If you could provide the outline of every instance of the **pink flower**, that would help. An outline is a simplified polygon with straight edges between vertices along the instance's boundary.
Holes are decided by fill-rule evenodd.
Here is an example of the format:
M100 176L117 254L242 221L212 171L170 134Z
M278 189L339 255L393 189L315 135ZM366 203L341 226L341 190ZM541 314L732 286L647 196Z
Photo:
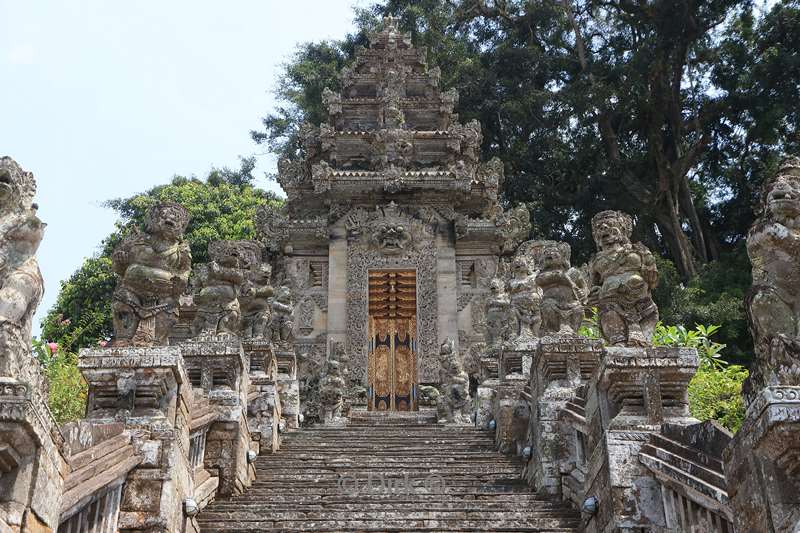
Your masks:
M48 342L47 345L49 349L51 354L55 354L58 350L58 343L54 342Z
M99 346L102 347L106 347L108 343L108 341L104 340L99 340L98 343Z
M71 324L71 320L69 319L63 319L60 324L65 327L69 326Z

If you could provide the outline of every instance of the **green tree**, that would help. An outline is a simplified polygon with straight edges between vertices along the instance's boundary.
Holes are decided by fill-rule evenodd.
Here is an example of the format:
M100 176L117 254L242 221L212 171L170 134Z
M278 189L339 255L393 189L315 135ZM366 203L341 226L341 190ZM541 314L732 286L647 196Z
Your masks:
M111 297L117 280L111 269L110 257L114 247L136 225L142 226L147 208L161 201L170 200L179 203L187 209L191 218L186 234L190 244L194 263L206 262L208 242L219 239L248 239L256 237L255 214L258 206L270 204L277 206L281 203L274 195L252 186L252 159L242 159L242 169L233 172L229 169L213 170L206 180L176 176L169 184L155 187L147 192L124 199L111 200L106 204L121 214L116 230L103 241L98 256L88 259L67 281L63 282L55 305L49 310L42 323L42 338L56 342L67 352L76 352L81 348L109 338L112 332L111 315Z

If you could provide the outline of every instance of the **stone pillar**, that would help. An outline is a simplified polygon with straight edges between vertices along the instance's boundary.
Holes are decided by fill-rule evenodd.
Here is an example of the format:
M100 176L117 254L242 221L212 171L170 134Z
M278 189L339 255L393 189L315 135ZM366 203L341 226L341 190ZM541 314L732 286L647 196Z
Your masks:
M189 378L196 380L198 372L202 388L216 414L216 419L207 432L204 461L206 468L219 470L219 494L225 496L242 493L256 474L246 459L251 440L247 420L247 405L250 383L247 362L241 343L237 340L228 338L184 343L181 348Z
M119 513L118 531L178 532L186 530L190 521L184 514L184 500L193 496L192 470L188 456L192 394L180 349L176 347L118 347L113 348L81 350L79 367L89 386L87 409L87 419L98 423L122 421L133 436L133 445L143 459L139 466L130 472L126 481Z
M698 357L695 349L681 348L653 348L607 347L590 386L586 408L587 425L590 431L587 454L590 458L586 482L586 497L597 497L599 502L597 514L585 516L586 532L634 531L638 528L656 528L666 526L659 484L639 459L639 452L648 441L651 434L660 432L662 423L687 424L697 422L689 416L687 386L698 367Z
M43 399L43 394L29 383L6 377L0 377L0 530L12 532L31 531L53 532L58 528L63 483L68 470L60 451L63 439Z
M527 380L519 374L509 376L498 384L493 401L493 415L496 422L495 435L495 442L498 450L504 453L519 454L524 446L530 414L530 408L524 396L524 390L527 384Z
M456 254L453 235L448 232L443 234L439 232L436 237L437 257L436 273L438 325L438 335L437 344L441 344L446 339L453 339L456 344L455 347L457 354L459 349L458 342L459 337L458 330L458 312L457 303L458 285L456 267Z
M599 362L602 346L599 341L578 337L543 337L540 341L535 361L535 366L531 373L531 412L530 429L532 456L526 475L538 491L561 496L561 475L571 458L571 432L568 425L561 421L561 413L575 396L579 387L588 381Z

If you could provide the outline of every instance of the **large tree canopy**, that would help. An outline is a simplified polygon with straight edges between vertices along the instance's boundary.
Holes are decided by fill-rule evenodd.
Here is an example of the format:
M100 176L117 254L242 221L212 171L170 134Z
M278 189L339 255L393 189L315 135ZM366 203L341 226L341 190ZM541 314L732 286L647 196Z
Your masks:
M281 203L274 195L252 186L253 160L244 159L240 170L213 170L205 180L175 176L169 184L156 187L144 193L128 198L108 201L108 206L118 211L121 217L116 230L104 240L98 255L87 260L62 286L55 305L49 310L42 323L42 338L59 343L64 351L71 352L109 338L112 332L111 317L111 298L116 282L116 277L111 268L111 253L115 245L137 224L141 227L147 209L160 201L170 200L182 204L188 211L191 218L186 234L195 263L207 262L207 243L219 239L250 239L256 236L255 217L257 206Z
M287 63L276 90L281 106L263 119L264 130L252 132L254 140L289 158L302 156L298 134L301 124L323 122L322 88L338 89L337 73L387 14L398 18L401 29L411 33L416 45L428 47L429 62L442 68L442 84L460 91L458 110L462 120L479 119L484 129L483 157L500 156L506 167L505 202L527 204L532 211L535 235L570 242L575 260L584 262L594 250L589 226L592 215L602 209L622 209L637 217L636 236L674 263L677 276L668 274L661 307L666 319L696 320L725 315L738 329L723 338L740 354L750 349L741 304L731 305L749 283L749 269L741 242L754 218L753 208L761 182L783 151L798 151L800 76L800 1L777 2L766 12L749 0L659 0L647 2L616 0L388 0L357 11L354 32L340 40L303 44Z

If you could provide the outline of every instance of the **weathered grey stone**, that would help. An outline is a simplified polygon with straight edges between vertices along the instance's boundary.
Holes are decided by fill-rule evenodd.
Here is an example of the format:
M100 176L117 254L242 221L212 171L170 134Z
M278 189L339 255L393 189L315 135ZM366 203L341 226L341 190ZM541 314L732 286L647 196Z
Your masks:
M184 240L183 234L189 220L188 212L177 203L165 202L151 207L147 213L143 232L136 229L117 246L112 255L113 269L120 278L113 297L114 344L118 346L148 346L168 344L168 336L178 317L178 299L186 289L191 268L191 256L188 242Z
M646 346L651 344L655 326L658 321L658 310L652 298L651 291L657 285L658 273L654 256L642 243L630 243L633 221L629 215L616 211L603 211L592 218L592 232L598 251L589 264L592 288L588 300L589 305L598 307L600 330L608 343L617 346Z

